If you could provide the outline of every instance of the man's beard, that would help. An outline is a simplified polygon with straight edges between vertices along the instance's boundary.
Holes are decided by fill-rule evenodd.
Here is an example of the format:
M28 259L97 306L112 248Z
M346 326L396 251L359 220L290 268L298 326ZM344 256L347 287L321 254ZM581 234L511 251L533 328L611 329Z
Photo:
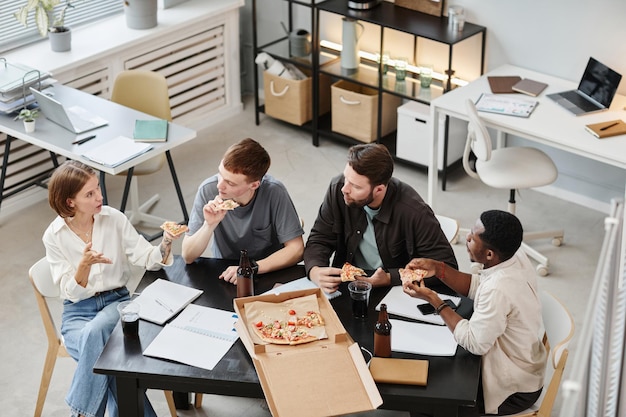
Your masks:
M360 200L354 200L350 202L346 201L346 197L344 194L344 201L348 207L353 208L361 208L365 206L370 204L373 200L374 199L373 192L373 190L366 199Z

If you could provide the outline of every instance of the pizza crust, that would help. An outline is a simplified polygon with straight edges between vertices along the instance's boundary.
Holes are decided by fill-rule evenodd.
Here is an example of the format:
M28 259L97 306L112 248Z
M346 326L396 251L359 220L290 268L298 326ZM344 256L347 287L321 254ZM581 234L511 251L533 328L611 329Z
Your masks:
M181 235L189 230L187 225L181 224L179 224L173 221L165 221L160 227L164 230L168 232L173 237L177 237Z
M226 199L228 200L223 200L216 203L216 210L227 210L225 211L233 210L241 205L232 199Z

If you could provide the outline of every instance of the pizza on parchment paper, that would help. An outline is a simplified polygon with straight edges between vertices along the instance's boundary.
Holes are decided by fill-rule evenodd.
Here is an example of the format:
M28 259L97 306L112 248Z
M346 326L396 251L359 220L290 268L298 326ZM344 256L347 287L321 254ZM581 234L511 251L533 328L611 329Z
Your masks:
M367 276L364 270L355 266L354 266L347 262L346 261L342 267L341 276L342 282L351 281L355 281L357 276Z
M316 295L312 295L286 300L280 303L275 303L260 301L254 301L246 304L245 309L247 322L254 334L264 343L291 345L297 345L327 338L324 321L320 313Z

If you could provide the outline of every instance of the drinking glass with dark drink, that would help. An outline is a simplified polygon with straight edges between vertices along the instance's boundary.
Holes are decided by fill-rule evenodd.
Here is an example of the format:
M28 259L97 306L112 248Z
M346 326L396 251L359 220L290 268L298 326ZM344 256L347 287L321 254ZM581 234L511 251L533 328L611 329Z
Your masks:
M366 281L356 280L358 281L353 281L348 284L352 305L352 309L354 318L360 319L364 319L368 317L368 309L369 295L372 287L370 283Z
M138 337L139 319L140 304L132 301L125 301L118 304L117 308L120 315L121 322L124 335L128 337L136 338Z

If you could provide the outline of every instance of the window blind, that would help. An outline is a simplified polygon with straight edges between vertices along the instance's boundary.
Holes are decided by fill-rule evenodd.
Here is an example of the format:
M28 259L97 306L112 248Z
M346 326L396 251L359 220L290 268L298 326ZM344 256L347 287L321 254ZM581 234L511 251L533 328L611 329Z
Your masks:
M13 15L18 9L26 4L28 0L2 0L2 5L0 13L0 55L10 50L42 39L35 24L33 11L29 16L28 26L24 27ZM99 20L123 12L123 0L75 0L71 2L74 7L67 10L65 17L65 25L71 27L75 27ZM54 9L55 16L65 6L66 2L62 0Z

